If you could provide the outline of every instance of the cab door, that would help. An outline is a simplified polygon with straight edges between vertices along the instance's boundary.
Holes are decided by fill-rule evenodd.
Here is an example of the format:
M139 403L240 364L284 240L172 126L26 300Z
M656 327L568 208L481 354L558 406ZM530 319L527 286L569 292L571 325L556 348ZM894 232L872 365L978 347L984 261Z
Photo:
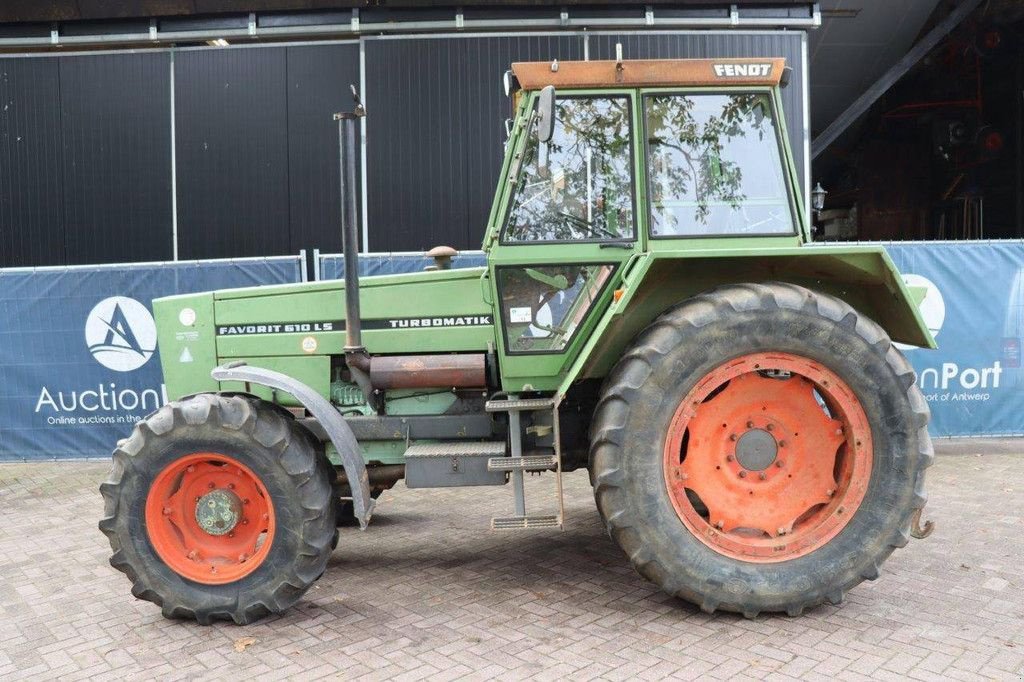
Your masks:
M540 143L535 126L528 122L516 143L501 209L496 214L498 237L489 250L489 277L492 300L500 327L499 348L503 388L509 391L552 390L570 365L602 312L606 309L630 259L645 248L636 198L641 188L637 170L636 101L633 91L558 91L554 132L550 142Z

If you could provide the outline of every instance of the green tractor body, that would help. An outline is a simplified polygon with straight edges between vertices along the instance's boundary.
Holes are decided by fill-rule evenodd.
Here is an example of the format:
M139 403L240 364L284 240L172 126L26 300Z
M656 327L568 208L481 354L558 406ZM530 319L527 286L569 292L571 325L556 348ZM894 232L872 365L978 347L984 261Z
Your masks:
M667 590L711 610L798 612L808 605L837 600L899 544L924 503L919 474L931 459L924 407L905 362L889 341L934 348L910 291L881 246L812 245L780 105L785 66L781 59L516 64L509 74L514 112L500 179L483 237L487 267L427 271L347 280L340 280L228 290L163 298L153 301L167 393L173 398L168 425L145 424L115 454L115 475L105 491L114 565L127 566L163 601L165 614L247 621L295 601L212 607L187 588L190 582L208 588L207 571L242 575L221 588L234 595L264 575L275 558L272 527L238 560L200 542L194 568L152 568L169 552L188 549L190 533L201 539L177 490L202 473L217 490L225 463L182 469L165 486L159 472L176 471L173 456L141 466L155 439L190 443L179 454L220 450L240 461L238 485L251 484L270 500L280 535L287 506L270 487L275 463L262 463L241 445L200 430L240 408L258 424L285 420L291 434L282 453L303 445L317 466L336 473L321 500L331 525L347 511L366 526L376 497L404 476L408 487L512 484L515 515L492 521L494 529L561 526L561 472L588 467L608 528L641 573ZM747 478L780 487L785 452L801 437L796 422L810 409L805 435L829 452L824 464L772 495L804 499L784 517L763 511L773 498L734 498L752 507L746 519L724 511ZM138 469L147 511L157 494L172 532L157 533L155 510L132 526L123 516L126 472ZM527 515L522 476L540 470L556 478L558 514ZM698 461L705 443L738 477L715 488L675 483L713 470ZM685 573L694 546L709 553L722 575L743 585L732 593L714 587L716 578ZM851 526L837 516L860 509L879 531L858 543ZM793 576L819 574L809 560L846 562L842 577L800 582ZM643 495L655 495L666 516L636 517ZM654 454L620 452L623 438L646 437ZM725 440L711 444L705 423L713 421ZM908 472L884 487L894 461ZM892 517L874 519L873 494ZM152 540L128 552L129 535ZM703 396L701 375L719 384ZM675 373L661 389L650 383ZM345 318L355 303L357 325Z

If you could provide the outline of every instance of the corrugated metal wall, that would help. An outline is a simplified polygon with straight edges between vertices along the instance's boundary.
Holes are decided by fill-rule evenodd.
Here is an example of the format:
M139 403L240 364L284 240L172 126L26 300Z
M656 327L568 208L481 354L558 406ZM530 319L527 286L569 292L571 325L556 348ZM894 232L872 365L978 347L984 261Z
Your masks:
M510 114L510 105L503 92L501 76L513 61L552 59L582 59L583 47L581 39L569 36L505 37L368 41L366 46L368 117L367 175L370 246L375 251L418 250L445 243L460 249L479 248L504 152L504 121Z
M501 75L513 60L609 58L620 41L627 58L722 56L784 56L794 68L793 82L783 95L799 173L803 174L804 126L802 32L668 34L541 34L363 39L363 43L325 44L142 52L76 56L0 57L0 266L168 260L174 253L171 167L175 167L177 244L180 259L295 253L301 248L339 251L337 137L331 113L352 107L347 85L360 83L361 47L369 118L366 123L366 209L370 235L364 251L420 250L443 242L462 249L479 247L499 170L509 105L501 90Z
M58 59L5 59L0 62L0 265L36 265L65 263L63 201L63 147L60 134L59 65Z
M288 128L286 74L286 47L273 48L183 52L175 55L175 99L179 256L185 259L284 254L290 248L288 161Z
M64 264L169 260L172 256L171 220L170 129L169 55L165 53L146 53L137 55L113 54L59 59L60 81L60 137L63 148L63 172Z

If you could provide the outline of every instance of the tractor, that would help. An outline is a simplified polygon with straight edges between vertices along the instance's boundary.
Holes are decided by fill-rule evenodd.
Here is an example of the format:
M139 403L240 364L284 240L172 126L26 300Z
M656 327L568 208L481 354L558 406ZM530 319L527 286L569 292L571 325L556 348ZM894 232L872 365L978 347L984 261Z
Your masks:
M921 531L925 471L933 460L928 409L911 367L893 342L935 348L909 288L880 245L813 244L780 104L790 71L782 58L516 62L503 78L511 109L504 160L482 243L486 266L451 269L452 248L435 248L436 265L416 273L358 277L354 134L363 106L338 115L345 279L254 287L166 297L152 301L169 403L140 421L114 451L100 528L111 542L111 564L129 577L133 596L159 604L166 617L246 623L290 608L323 573L345 523L367 528L379 496L402 479L406 488L510 486L510 514L489 520L494 532L563 528L562 475L585 467L607 532L640 574L668 593L712 612L799 614L822 603L838 604L862 579L874 580L887 557ZM527 511L524 480L534 473L551 481L547 514Z

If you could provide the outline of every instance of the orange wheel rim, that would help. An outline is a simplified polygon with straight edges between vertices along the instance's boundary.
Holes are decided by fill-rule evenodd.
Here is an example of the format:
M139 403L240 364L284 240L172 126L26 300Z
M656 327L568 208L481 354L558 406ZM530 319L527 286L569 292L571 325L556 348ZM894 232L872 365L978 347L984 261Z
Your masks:
M664 450L664 473L670 499L683 525L708 547L723 555L750 562L777 562L801 557L825 545L843 529L859 508L869 484L872 464L872 440L868 420L854 392L837 375L817 362L789 353L755 353L727 362L703 377L683 399L670 422Z
M145 504L145 517L148 536L155 551L170 568L182 577L204 584L223 584L236 581L256 570L268 556L275 532L275 516L272 502L260 479L247 467L231 457L214 453L196 453L176 460L161 471L151 485Z

